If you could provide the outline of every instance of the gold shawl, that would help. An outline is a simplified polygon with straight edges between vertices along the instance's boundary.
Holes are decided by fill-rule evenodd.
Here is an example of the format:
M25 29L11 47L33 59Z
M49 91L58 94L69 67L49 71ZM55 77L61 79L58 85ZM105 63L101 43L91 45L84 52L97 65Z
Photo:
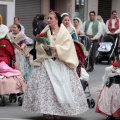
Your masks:
M57 36L56 40L53 42L51 34L49 27L50 26L46 26L44 30L41 32L46 32L47 30L47 34L49 41L50 39L51 45L52 47L53 45L56 49L57 53L53 53L53 55L52 56L48 56L42 46L42 44L37 43L36 47L37 53L37 58L38 59L34 60L34 66L40 66L40 64L44 59L53 58L51 57L56 57L60 60L64 62L67 66L71 68L75 68L77 67L79 63L76 52L73 41L70 34L63 24L61 24L60 29Z
M24 34L20 32L19 33L17 36L13 36L15 35L13 34L10 35L11 42L19 43L21 40L25 40L26 38Z

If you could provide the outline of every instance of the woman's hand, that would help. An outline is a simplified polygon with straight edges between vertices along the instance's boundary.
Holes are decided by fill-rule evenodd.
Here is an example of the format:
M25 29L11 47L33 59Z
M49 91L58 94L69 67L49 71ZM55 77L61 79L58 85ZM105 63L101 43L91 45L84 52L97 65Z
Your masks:
M77 35L81 35L80 31L77 31Z
M47 45L43 45L44 50L49 50L50 49L54 52L56 52L56 48L52 46Z
M90 38L90 40L94 40L94 38Z
M54 47L50 47L53 52L56 52L56 48Z
M114 68L111 70L113 74L114 72L115 74L116 70Z
M21 46L21 50L25 50L24 49L26 45L24 42Z
M49 50L50 46L46 45L41 46L45 49L43 50Z

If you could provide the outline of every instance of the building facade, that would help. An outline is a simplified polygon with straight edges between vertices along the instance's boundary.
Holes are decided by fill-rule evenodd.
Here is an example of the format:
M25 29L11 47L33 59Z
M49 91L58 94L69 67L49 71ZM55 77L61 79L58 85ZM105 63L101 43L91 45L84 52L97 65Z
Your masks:
M0 0L0 14L2 15L3 19L3 24L7 25L8 26L12 24L13 23L13 19L15 15L15 0Z
M25 32L29 37L33 37L32 30L32 21L35 15L38 14L42 13L48 15L50 9L56 10L60 12L61 14L65 12L67 12L70 16L71 20L76 16L82 18L80 19L85 20L87 17L87 13L86 15L87 9L87 1L89 0L77 0L79 1L73 0L34 0L36 1L32 0L15 0L15 16L18 16L20 19L21 23L25 28L26 29Z
M111 15L111 11L115 9L116 10L118 11L118 16L120 16L120 12L119 8L120 0L0 0L0 13L3 17L3 23L7 25L8 26L12 24L13 22L13 18L16 16L20 18L21 25L22 24L25 28L25 32L29 37L33 37L32 30L32 22L35 15L38 14L42 13L48 15L50 9L56 10L60 12L61 14L65 12L66 12L70 15L71 21L76 16L80 18L83 21L87 20L89 17L89 12L93 10L98 14L102 16L105 22Z

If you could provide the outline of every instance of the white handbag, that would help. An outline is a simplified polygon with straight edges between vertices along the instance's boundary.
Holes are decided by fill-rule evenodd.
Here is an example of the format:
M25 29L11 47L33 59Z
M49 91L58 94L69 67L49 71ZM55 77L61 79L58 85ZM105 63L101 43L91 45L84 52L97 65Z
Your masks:
M82 80L89 81L89 75L84 68L81 68L81 72L80 79Z

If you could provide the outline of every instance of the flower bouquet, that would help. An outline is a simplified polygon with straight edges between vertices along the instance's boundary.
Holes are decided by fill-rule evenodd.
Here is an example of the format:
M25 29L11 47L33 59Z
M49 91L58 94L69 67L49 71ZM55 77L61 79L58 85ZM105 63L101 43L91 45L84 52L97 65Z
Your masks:
M36 41L41 44L46 45L50 45L50 40L47 39L47 32L45 33L41 33L36 35ZM52 52L50 47L47 51L46 49L45 51L48 56L52 56Z

